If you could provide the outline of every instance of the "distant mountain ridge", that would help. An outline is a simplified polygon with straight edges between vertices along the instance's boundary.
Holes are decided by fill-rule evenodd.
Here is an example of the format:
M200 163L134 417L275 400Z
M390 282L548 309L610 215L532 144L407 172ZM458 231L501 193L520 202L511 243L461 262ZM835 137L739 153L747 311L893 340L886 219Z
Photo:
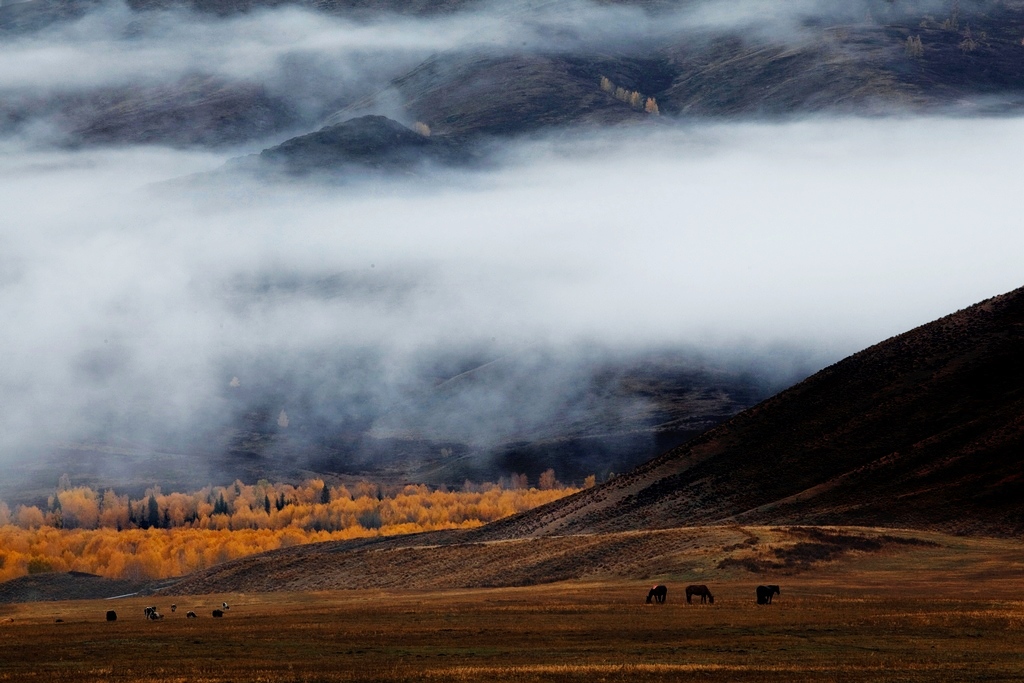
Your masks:
M478 532L480 539L493 539L665 528L713 524L796 524L889 526L996 535L1015 535L1024 531L1024 288L990 299L854 354L693 440L608 483L526 513L491 524Z
M68 144L112 144L229 145L288 136L363 115L386 113L397 119L422 121L438 135L505 137L570 126L653 123L655 110L665 117L778 117L813 113L876 114L907 112L975 114L1019 111L1024 101L1024 68L1021 61L1024 7L1004 0L983 0L943 3L868 0L825 7L795 18L791 35L752 23L683 29L626 46L613 30L607 45L584 41L570 30L565 44L488 51L475 45L438 52L405 73L393 74L356 89L327 82L307 104L289 101L289 90L271 87L272 82L233 82L206 72L142 88L65 86L58 91L30 95L15 90L0 98L0 130L14 129L42 113L52 118ZM495 8L473 0L418 0L414 2L351 0L288 2L281 0L137 0L127 3L142 21L155 10L188 8L209 15L225 16L288 5L353 21L397 15L431 17ZM0 33L18 36L77 19L104 6L95 0L33 0L0 7ZM598 4L631 7L672 26L672 13L697 4L638 0Z

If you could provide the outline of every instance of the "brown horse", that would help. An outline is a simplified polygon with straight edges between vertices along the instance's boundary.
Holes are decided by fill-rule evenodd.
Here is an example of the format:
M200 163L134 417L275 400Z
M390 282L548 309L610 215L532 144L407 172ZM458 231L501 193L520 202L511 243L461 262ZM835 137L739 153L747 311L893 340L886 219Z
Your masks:
M757 604L762 605L767 604L771 604L773 595L780 595L780 589L778 585L760 585L756 589Z
M701 603L706 603L714 604L714 597L706 585L690 585L685 588L687 603L691 603L692 596L697 595L701 597Z
M663 585L655 585L649 592L645 603L651 603L653 598L657 603L662 604L666 601L667 593L667 587Z

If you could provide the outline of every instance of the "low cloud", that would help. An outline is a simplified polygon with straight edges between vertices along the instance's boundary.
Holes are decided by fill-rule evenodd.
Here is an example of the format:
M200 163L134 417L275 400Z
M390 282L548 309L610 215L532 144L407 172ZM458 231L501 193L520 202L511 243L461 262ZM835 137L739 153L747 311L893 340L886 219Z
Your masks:
M473 432L512 435L558 408L537 398L541 391L564 392L607 358L660 349L680 349L724 367L759 368L765 375L789 379L906 329L1021 284L1018 259L1024 240L1016 220L1016 155L1004 142L1024 134L1017 120L843 120L767 125L744 124L659 127L525 141L508 147L492 169L387 180L378 177L340 187L300 182L265 186L252 179L169 188L158 181L220 167L224 157L151 148L114 151L39 152L7 146L0 167L0 260L2 459L43 452L56 441L122 434L172 442L233 419L230 391L257 389L280 397L271 419L297 426L309 413L389 434L396 429L396 407L425 385L510 355L522 360L514 369L490 374L500 380L451 399L474 415ZM439 418L422 428L466 437L472 431ZM375 426L367 404L390 413Z

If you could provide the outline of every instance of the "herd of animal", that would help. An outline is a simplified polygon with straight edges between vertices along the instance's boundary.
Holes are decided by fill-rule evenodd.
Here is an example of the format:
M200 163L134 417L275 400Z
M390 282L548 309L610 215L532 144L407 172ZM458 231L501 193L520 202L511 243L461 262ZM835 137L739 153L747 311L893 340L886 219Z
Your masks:
M695 596L699 597L701 603L714 604L714 596L707 586L702 584L692 584L685 587L686 603L691 604ZM756 587L756 601L758 605L766 605L772 603L773 596L780 594L780 587L776 585L761 585ZM647 595L646 603L665 604L667 597L667 586L659 584L651 588ZM144 618L148 620L162 620L165 616L154 606L144 607ZM224 617L224 611L229 609L229 605L223 601L221 608L212 610L212 617L219 618ZM116 611L109 609L106 613L106 621L117 621ZM197 618L197 614L193 611L186 611L185 618ZM176 612L177 604L173 604L169 607L172 613Z
M700 597L700 603L714 604L714 596L706 585L693 584L685 587L686 603L691 604L694 596ZM764 605L771 604L773 596L780 594L780 587L776 585L761 585L756 587L756 601L758 605ZM651 588L646 599L646 603L657 603L662 604L666 602L667 594L667 586L659 584Z
M162 620L165 616L154 606L149 606L144 608L144 618L147 620ZM226 602L222 602L222 609L214 609L212 612L212 617L219 618L224 616L224 610L228 610L229 606ZM106 621L117 621L117 614L115 610L108 610L106 613ZM192 610L186 612L185 617L190 619L193 618L198 618L198 615ZM177 604L173 604L169 607L172 613L176 612L177 608Z
M699 597L701 603L714 604L714 596L707 586L702 584L692 584L685 588L686 603L691 604L695 596ZM773 596L780 594L780 587L776 585L759 585L756 589L756 601L758 605L767 605L772 603ZM665 604L667 597L667 586L659 584L651 588L647 595L646 603ZM144 609L144 618L148 620L162 620L165 616L154 606L149 606ZM212 610L212 617L219 618L224 617L224 611L229 609L229 605L223 601L221 608ZM106 613L106 621L117 621L116 611L109 609ZM186 611L186 618L197 618L197 614L193 611ZM169 607L172 613L176 612L177 604L173 604Z

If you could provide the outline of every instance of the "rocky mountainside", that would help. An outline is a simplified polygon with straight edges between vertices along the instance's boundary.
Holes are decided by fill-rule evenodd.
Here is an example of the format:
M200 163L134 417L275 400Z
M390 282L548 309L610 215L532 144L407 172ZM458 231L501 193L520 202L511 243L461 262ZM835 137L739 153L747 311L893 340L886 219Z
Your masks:
M695 439L610 482L527 513L495 523L480 532L481 538L510 538L715 524L790 524L865 525L938 529L958 533L1013 535L1024 532L1024 288L988 300L881 343L845 359Z

